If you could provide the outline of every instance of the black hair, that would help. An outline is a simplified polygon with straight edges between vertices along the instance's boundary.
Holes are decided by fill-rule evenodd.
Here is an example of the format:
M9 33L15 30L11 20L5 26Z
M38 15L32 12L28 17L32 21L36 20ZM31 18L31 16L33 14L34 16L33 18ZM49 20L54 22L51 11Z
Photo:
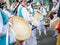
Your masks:
M8 3L4 2L2 3L0 3L0 8L3 9L4 5Z
M26 3L30 3L34 0L30 0Z
M42 6L43 5L41 1L39 2L41 5Z

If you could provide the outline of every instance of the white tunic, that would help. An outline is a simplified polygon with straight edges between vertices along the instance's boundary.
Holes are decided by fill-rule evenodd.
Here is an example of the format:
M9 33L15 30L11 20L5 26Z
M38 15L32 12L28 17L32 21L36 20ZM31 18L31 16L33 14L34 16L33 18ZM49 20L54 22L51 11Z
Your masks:
M19 10L21 6L22 8L22 14L23 18L27 21L32 21L31 18L31 16L25 7L22 7L22 5L19 5L18 10ZM19 14L19 11L18 12Z
M0 35L2 33L3 23L2 16L1 15L1 11L0 14Z
M19 10L21 6L22 8L22 14L23 18L28 22L31 22L32 20L32 18L30 14L25 7L23 7L20 5L18 8L18 12L19 14ZM32 36L27 40L23 42L23 45L37 45L36 38L32 32ZM19 16L20 15L18 15L18 16Z
M3 21L2 16L0 11L0 34L1 34L5 35L8 29L8 24L4 25L3 26Z
M28 21L32 21L32 17L31 16L27 10L27 9L23 7L22 11L23 13L22 14L25 20Z
M57 5L55 6L53 6L51 11L56 11L56 13L58 13L59 6ZM52 15L54 16L54 20L57 16L57 14L56 14Z

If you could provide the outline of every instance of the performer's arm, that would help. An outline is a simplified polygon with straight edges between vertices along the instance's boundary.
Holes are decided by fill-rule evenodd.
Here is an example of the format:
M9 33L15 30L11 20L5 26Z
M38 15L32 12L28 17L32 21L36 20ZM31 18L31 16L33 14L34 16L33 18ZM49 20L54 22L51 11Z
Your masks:
M27 12L26 8L23 8L22 10L22 14L25 20L29 22L33 21L32 20L32 18L28 11Z

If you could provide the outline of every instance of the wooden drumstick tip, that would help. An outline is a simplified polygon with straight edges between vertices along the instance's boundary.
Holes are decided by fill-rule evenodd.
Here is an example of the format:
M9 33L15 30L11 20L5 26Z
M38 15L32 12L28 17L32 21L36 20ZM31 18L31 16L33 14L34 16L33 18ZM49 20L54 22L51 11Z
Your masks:
M12 23L8 22L8 24L12 26Z

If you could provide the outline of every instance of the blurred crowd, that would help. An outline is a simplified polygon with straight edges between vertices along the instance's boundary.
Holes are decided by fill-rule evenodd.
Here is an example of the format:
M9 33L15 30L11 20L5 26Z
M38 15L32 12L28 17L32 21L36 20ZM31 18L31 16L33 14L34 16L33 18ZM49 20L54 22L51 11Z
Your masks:
M16 39L15 38L13 38L13 36L11 37L12 34L9 35L9 33L6 31L9 30L9 23L8 23L10 18L14 16L17 16L22 18L31 25L32 35L30 38L24 41L24 40L22 45L37 45L37 40L36 40L37 38L36 38L36 30L39 31L39 35L41 35L42 32L41 32L43 29L44 35L48 35L46 34L46 31L48 29L48 27L53 27L54 30L55 31L55 35L53 35L54 36L58 35L58 33L59 31L57 29L55 29L55 27L52 26L56 23L52 24L54 21L58 19L59 20L60 19L60 5L59 4L60 2L56 0L52 2L52 5L53 5L52 9L49 12L46 11L45 7L44 7L42 2L38 2L36 3L37 6L36 6L36 9L32 7L34 7L34 4L32 4L28 2L26 0L21 0L18 2L17 3L14 3L14 0L11 6L10 6L10 8L8 9L8 7L7 6L9 5L6 2L1 2L1 0L0 0L0 45L14 45L15 42L16 42ZM11 22L12 20L10 21ZM51 24L52 24L52 25Z

